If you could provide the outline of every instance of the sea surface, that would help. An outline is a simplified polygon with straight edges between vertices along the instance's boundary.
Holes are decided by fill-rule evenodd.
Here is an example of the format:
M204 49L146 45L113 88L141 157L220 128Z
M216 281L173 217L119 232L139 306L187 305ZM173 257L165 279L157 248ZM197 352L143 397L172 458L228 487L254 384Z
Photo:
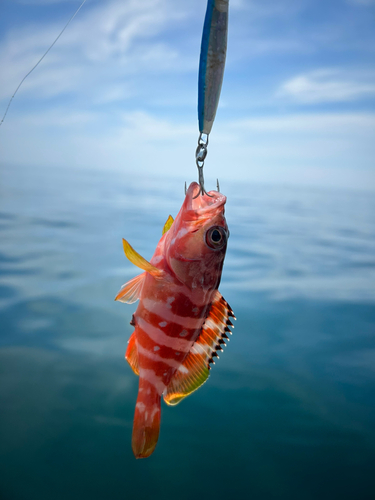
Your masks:
M136 304L126 305L113 300L121 285L139 272L123 255L121 237L125 237L145 258L150 259L169 213L176 216L184 197L182 181L140 177L122 172L2 166L0 177L0 500L193 499L286 499L290 500L375 499L375 197L366 192L222 182L221 190L228 196L226 215L231 234L220 289L238 317L232 338L212 370L207 384L176 407L163 406L160 438L155 453L146 460L135 460L131 448L131 431L138 381L123 357L132 328L129 323Z

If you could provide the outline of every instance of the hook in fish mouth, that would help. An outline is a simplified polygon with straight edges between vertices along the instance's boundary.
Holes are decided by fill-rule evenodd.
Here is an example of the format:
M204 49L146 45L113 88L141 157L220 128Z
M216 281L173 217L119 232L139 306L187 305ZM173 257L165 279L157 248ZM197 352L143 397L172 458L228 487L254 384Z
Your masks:
M196 212L202 215L207 212L211 212L213 210L220 210L222 206L226 203L226 196L221 193L217 191L213 190L208 194L206 193L202 194L200 186L197 182L192 182L188 188L186 192L186 197L185 201L186 205L186 209L190 215L190 211Z
M198 197L200 194L203 195L207 194L205 195L212 197L212 195L210 195L205 191L204 187L200 186L200 190L198 193L194 198L194 199ZM216 184L217 188L217 192L221 193L220 192L220 186L218 178ZM187 193L187 184L185 180L184 190L185 196Z

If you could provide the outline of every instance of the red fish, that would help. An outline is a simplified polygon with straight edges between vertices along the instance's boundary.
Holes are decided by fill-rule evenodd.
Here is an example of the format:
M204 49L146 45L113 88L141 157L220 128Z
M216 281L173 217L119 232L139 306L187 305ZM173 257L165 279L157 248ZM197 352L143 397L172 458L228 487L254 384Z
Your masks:
M199 192L199 185L193 182L187 191L185 200L175 220L170 215L165 225L162 237L150 262L144 259L123 239L124 251L130 261L145 271L124 285L115 300L132 303L139 299L139 304L130 323L136 328L130 338L125 356L133 370L139 377L139 387L133 426L132 447L136 458L148 457L154 451L159 434L162 395L167 404L174 405L197 389L207 380L211 363L225 341L232 325L230 317L235 318L230 307L218 291L229 233L224 214L225 196L215 191L195 197Z

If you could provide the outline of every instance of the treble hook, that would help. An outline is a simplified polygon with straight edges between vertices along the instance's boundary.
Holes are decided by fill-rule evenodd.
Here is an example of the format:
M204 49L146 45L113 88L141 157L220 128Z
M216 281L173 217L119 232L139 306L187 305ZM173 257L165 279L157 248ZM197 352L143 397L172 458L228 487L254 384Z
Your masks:
M217 192L220 192L220 188L219 181L217 178ZM187 193L187 184L185 180L184 190L186 196ZM194 199L200 194L198 192L198 194ZM206 193L209 197L211 195L209 195Z

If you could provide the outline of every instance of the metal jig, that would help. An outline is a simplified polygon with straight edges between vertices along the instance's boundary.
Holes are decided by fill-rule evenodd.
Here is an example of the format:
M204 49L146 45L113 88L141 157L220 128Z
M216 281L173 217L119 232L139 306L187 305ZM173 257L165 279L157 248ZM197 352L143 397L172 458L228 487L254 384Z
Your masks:
M207 150L209 137L215 118L220 96L224 73L227 46L228 14L229 0L208 0L202 36L199 67L198 84L198 121L200 134L198 140L198 144L195 155L198 172L199 191L195 198L201 195L205 195L210 196L205 189L203 172L204 162L207 155ZM217 187L219 192L219 184L217 181Z

